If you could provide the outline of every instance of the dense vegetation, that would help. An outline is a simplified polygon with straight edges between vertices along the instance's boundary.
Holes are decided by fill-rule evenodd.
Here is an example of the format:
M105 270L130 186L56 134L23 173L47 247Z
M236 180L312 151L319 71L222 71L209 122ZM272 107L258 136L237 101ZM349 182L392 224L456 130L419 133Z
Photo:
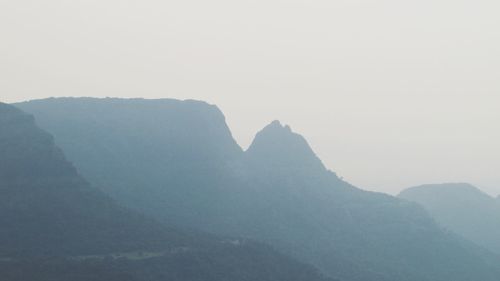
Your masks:
M269 255L273 252L264 246L252 243L247 243L239 247L229 244L204 249L188 250L167 254L163 256L137 260L107 256L82 260L61 257L55 258L34 258L0 262L0 273L3 281L109 281L235 281L272 281L281 280L285 281L328 280L323 278L311 267L306 267L291 259L281 255Z
M66 159L63 153L54 143L52 136L37 127L32 116L26 114L11 106L0 103L0 280L5 281L64 281L93 280L106 281L119 280L152 281L175 280L183 281L212 280L245 280L252 281L273 280L320 281L325 279L313 268L293 260L264 245L245 240L222 238L190 231L182 231L164 226L151 219L118 205L99 190L89 185Z
M272 244L283 252L315 265L328 275L345 280L358 281L376 280L385 281L468 281L472 280L497 281L500 277L496 258L450 233L444 231L416 204L386 195L363 191L345 182L332 172L326 169L303 138L275 121L259 133L248 151L242 151L233 140L220 111L204 102L164 100L76 99L49 99L19 104L19 106L39 118L42 126L54 134L61 145L84 175L120 202L162 220L186 227L197 228L214 233L249 237Z

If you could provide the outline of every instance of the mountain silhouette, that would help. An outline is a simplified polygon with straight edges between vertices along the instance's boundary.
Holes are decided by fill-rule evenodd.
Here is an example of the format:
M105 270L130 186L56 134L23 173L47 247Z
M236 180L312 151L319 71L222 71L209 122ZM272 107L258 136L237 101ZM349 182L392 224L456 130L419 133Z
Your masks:
M90 186L77 172L73 165L66 160L64 154L54 143L52 136L37 127L32 116L24 113L9 105L0 104L0 193L0 223L2 227L0 238L2 245L0 252L2 256L46 255L84 255L157 249L171 246L178 243L182 244L185 239L182 235L117 205L100 191Z
M17 105L39 118L41 126L55 135L70 158L84 175L120 202L163 221L184 227L197 228L214 234L247 237L271 244L283 253L314 265L330 276L349 281L440 281L444 280L467 281L473 280L498 281L500 274L495 259L465 240L441 229L423 208L413 203L384 194L364 191L344 181L324 166L303 137L275 121L258 133L248 150L244 151L237 147L220 111L203 102L166 100L78 99L41 99Z
M254 140L246 152L247 157L258 161L260 165L264 165L269 169L279 169L283 167L291 168L294 166L299 172L305 169L314 170L324 170L326 169L320 159L314 153L304 138L300 135L293 132L289 126L283 126L278 120L274 121L257 134Z
M472 185L465 183L450 183L444 184L424 185L407 189L400 193L399 197L414 201L421 205L442 225L448 229L457 233L483 247L500 254L500 201L488 195Z
M122 280L146 281L175 280L254 280L313 280L326 281L314 268L298 262L277 252L268 246L245 239L221 238L192 231L180 230L165 226L136 212L120 206L101 191L91 186L66 159L62 150L57 147L51 135L37 127L33 117L9 105L0 103L0 242L0 276L4 281L25 280L41 281L86 280L107 281Z

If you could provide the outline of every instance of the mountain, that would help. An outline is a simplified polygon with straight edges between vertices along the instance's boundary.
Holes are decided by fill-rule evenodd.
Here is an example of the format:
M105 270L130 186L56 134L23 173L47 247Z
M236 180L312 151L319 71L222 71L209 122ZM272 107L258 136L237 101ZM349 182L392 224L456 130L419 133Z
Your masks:
M254 190L257 186L259 191L244 198L256 198L254 202L267 202L258 206L261 213L254 216L254 221L260 218L259 224L275 230L271 232L251 227L245 230L250 236L272 243L282 250L292 249L290 253L317 266L333 276L337 276L346 280L470 280L488 271L488 265L479 260L488 257L453 235L443 232L425 212L418 206L384 194L363 191L345 182L332 172L326 169L302 136L292 132L289 127L274 122L259 132L245 155L245 162L250 172L244 182L250 183L248 190ZM494 268L492 275L485 274L483 278L495 280L498 276ZM465 264L470 268L466 270L459 269ZM450 274L449 269L453 269L454 273Z
M37 127L32 116L25 114L11 106L0 104L0 222L1 228L0 239L3 243L0 249L0 256L51 255L84 255L126 251L149 250L168 247L186 241L182 234L152 222L140 215L118 206L100 191L90 186L67 160L61 150L55 146L52 136Z
M56 136L59 145L63 148L69 159L76 163L82 175L119 202L149 214L165 213L165 218L175 224L180 224L184 221L196 221L202 223L197 212L182 202L189 200L198 200L200 204L218 198L206 198L211 195L203 191L203 185L212 184L204 179L224 173L224 165L241 156L243 152L232 137L222 113L214 106L198 101L123 99L64 98L35 101L16 105L24 110L34 114L42 127ZM178 186L183 188L177 192L168 186ZM211 206L216 206L218 202L209 202ZM183 217L172 217L172 212ZM159 198L169 197L168 202Z
M445 280L466 281L474 280L497 281L500 275L495 258L461 238L442 230L426 212L416 204L384 194L364 191L349 184L325 167L303 137L276 121L260 131L247 151L237 148L220 111L203 102L165 100L79 99L42 99L17 105L38 118L42 127L54 134L70 158L83 174L120 202L164 221L221 235L241 236L269 243L284 253L316 266L329 276L348 281L441 281ZM210 156L198 158L197 154Z
M275 120L256 135L254 141L245 153L248 159L265 165L270 170L275 170L285 167L288 169L295 169L300 172L303 171L325 171L326 169L320 159L316 156L303 137L293 132L289 126L283 126L279 121Z
M500 254L500 201L488 195L472 185L464 183L450 183L444 184L424 185L407 189L400 193L399 197L416 202L423 206L439 223L448 229L457 233L483 247Z
M127 280L141 281L150 280L177 280L181 281L200 280L298 280L326 280L314 268L300 263L279 253L267 246L245 239L219 238L209 235L167 227L134 211L121 207L97 189L91 186L66 159L61 149L56 146L51 135L37 127L33 117L9 105L0 103L0 242L0 275L4 281L25 280L49 280L53 281L74 280L94 280L98 281Z

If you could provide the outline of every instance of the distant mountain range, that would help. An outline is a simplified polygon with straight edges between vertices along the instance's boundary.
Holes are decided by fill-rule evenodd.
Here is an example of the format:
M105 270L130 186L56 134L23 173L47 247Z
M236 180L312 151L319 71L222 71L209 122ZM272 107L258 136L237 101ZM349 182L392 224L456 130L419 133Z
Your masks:
M215 234L249 238L270 244L285 254L314 265L329 276L347 281L472 281L500 281L500 264L496 256L453 233L445 231L417 204L383 194L364 191L345 182L325 167L309 146L304 138L276 121L259 132L248 150L244 152L234 141L221 113L215 106L196 101L120 99L62 98L41 100L15 104L20 108L34 115L42 128L52 133L69 158L87 179L120 203L164 222L184 228L198 229Z
M76 281L80 280L111 281L214 280L268 280L327 281L313 267L302 264L264 245L244 239L230 238L220 238L196 232L180 230L165 226L139 213L120 206L101 191L91 186L66 159L62 151L55 144L51 135L37 127L33 117L9 105L0 103L0 280L5 281Z
M414 201L420 204L441 224L448 229L455 232L485 248L500 254L500 200L484 193L477 188L469 184L463 183L450 183L444 184L426 185L410 188L400 193L399 197Z

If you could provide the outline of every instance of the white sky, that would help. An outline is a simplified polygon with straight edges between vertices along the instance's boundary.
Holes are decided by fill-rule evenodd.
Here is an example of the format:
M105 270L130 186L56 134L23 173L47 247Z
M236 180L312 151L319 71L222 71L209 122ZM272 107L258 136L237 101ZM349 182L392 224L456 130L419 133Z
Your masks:
M8 102L53 96L102 96L199 99L217 104L225 113L234 135L242 146L247 147L254 134L271 120L279 119L306 137L327 166L349 181L366 189L395 193L406 187L424 183L467 181L495 195L500 192L500 1L496 0L351 0L187 0L177 1L143 0L0 0L0 100Z

